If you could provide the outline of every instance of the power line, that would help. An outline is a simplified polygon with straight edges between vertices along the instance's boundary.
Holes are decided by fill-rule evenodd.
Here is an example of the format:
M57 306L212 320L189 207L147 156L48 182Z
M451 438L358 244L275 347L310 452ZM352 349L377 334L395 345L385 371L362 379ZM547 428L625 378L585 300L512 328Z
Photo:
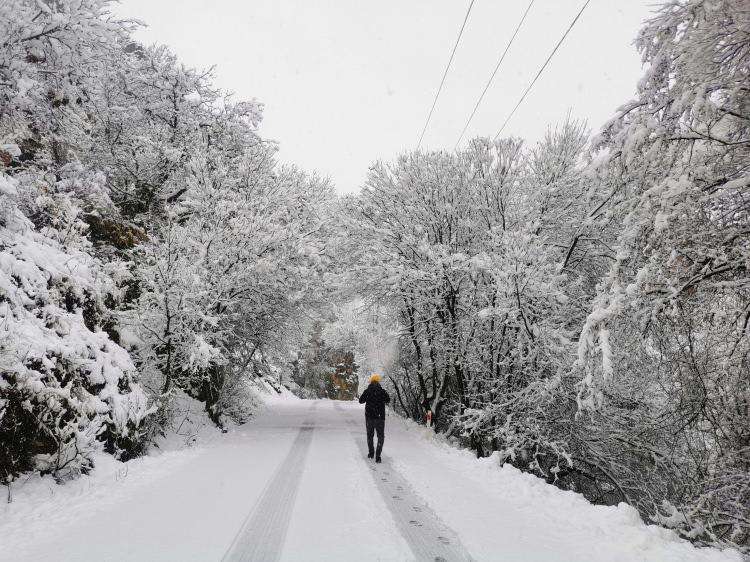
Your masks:
M454 147L454 151L457 148L468 128L476 112L498 71L503 61L528 14L535 0L530 0L528 5L512 36L506 46L495 68L488 81L464 127Z
M569 26L532 81L526 89L516 105L506 119L498 132L492 140L497 140L507 124L523 101L542 73L569 33L580 17L583 12L590 2L590 0L586 0L582 7Z
M444 84L453 59L464 30L467 21L475 0L471 0L455 43L438 89L435 96L433 103L418 142L417 149L419 149L432 116L439 96Z

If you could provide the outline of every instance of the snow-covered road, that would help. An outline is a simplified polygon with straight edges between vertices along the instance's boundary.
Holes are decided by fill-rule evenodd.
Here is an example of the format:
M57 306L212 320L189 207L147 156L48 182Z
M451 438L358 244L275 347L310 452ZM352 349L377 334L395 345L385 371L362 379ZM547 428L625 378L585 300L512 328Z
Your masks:
M232 562L250 562L284 560L350 560L355 559L388 560L470 560L454 533L441 524L435 515L416 495L388 461L378 465L366 459L367 452L362 427L339 402L314 402L305 410L299 410L301 419L286 415L283 422L300 421L298 432L289 452L253 507L225 556L225 560ZM360 514L372 519L356 522L356 530L352 524ZM318 454L306 463L310 448ZM363 488L369 489L366 494L357 493ZM381 495L373 497L373 488ZM392 523L383 529L381 523ZM378 529L376 519L382 520ZM343 486L337 484L341 478Z
M664 529L644 525L630 507L594 507L577 495L561 491L509 467L499 468L495 459L475 460L470 454L436 441L427 430L393 416L387 419L383 465L377 465L365 458L363 414L359 405L351 403L288 400L273 402L260 417L208 445L129 462L127 474L100 466L86 484L86 478L63 487L50 487L50 499L26 498L21 485L16 503L0 508L0 560L151 561L283 560L288 561L414 560L595 561L607 562L740 561L735 553L696 549Z

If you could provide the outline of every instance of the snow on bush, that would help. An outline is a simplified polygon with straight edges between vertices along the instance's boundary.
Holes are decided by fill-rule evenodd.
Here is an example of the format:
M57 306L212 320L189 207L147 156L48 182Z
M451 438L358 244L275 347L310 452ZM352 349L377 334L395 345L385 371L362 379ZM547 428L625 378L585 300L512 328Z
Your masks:
M0 190L3 194L0 210L0 392L0 478L7 481L20 471L36 470L62 477L89 470L93 453L102 446L111 452L133 453L139 446L139 428L147 412L147 398L135 380L134 367L127 353L89 319L99 300L101 266L94 258L81 251L66 249L37 231L16 205L17 182L4 174L0 174Z

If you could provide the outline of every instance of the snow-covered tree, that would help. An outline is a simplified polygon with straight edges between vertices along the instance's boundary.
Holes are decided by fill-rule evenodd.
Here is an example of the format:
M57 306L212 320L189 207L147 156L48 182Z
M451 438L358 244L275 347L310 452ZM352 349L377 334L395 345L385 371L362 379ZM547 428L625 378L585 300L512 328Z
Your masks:
M636 99L623 106L599 136L592 174L612 195L602 220L619 224L612 264L603 278L581 336L578 367L584 371L578 399L584 408L605 408L605 428L632 422L632 426L602 451L636 481L649 474L645 502L667 500L681 509L675 517L671 505L662 513L690 536L748 544L750 494L750 420L747 407L750 344L748 338L748 217L747 188L750 183L750 116L748 12L745 2L692 0L666 3L640 33L637 44L649 69L639 84Z
M399 312L403 333L401 355L410 359L400 362L393 384L407 414L423 418L429 409L437 428L465 435L477 450L500 446L500 431L505 431L505 450L518 445L508 432L527 430L509 428L505 422L536 407L537 390L562 374L573 351L573 328L576 316L581 320L585 309L577 300L572 314L566 292L570 283L561 270L574 265L562 263L570 255L581 212L570 213L588 184L582 180L582 155L586 140L580 125L569 123L527 154L519 141L505 140L495 143L478 138L462 153L416 153L402 157L394 166L375 165L361 194L352 203L354 221L349 236L355 246L346 254L354 257L356 284L370 301L382 303ZM495 409L500 399L505 408Z
M96 437L111 450L141 451L147 438L161 430L174 389L180 389L204 402L211 418L222 426L226 410L239 419L247 417L231 401L245 381L271 370L268 358L283 355L298 318L320 304L322 274L327 262L325 241L333 194L328 181L276 163L276 146L257 134L263 108L260 103L236 101L211 85L211 73L185 68L165 46L143 47L130 36L135 24L117 19L109 12L109 0L14 0L0 5L0 168L5 186L1 204L7 216L0 255L7 280L2 291L28 291L27 297L0 295L23 324L37 322L53 331L59 315L73 315L66 322L85 335L75 337L58 330L61 341L40 338L28 361L50 356L51 364L26 363L21 338L11 334L3 342L3 356L15 370L37 369L33 384L40 402L21 397L1 404L15 409L19 403L42 422L24 426L24 440L16 441L14 456L25 459L2 466L6 476L38 467L37 437L52 419L43 409L47 394L59 386L87 403L85 407L73 401L50 405L65 436L55 436L62 452L49 470L61 473L61 465L84 467ZM87 361L110 365L101 382ZM80 444L80 458L69 460L69 443ZM9 392L23 381L15 376L3 380ZM18 413L5 415L0 416L8 424L18 424ZM77 395L79 385L103 403ZM73 367L54 362L60 353ZM68 355L81 353L79 364ZM14 324L14 334L27 332Z

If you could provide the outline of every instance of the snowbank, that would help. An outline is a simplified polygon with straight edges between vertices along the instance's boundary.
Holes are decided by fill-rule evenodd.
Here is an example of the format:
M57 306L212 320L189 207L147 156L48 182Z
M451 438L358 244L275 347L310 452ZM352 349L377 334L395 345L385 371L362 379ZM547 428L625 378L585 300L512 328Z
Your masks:
M539 478L508 465L500 465L498 455L478 460L470 451L457 449L425 428L392 415L388 421L387 437L385 450L398 470L409 479L415 489L425 500L459 535L471 554L482 561L498 559L529 562L712 562L743 562L737 551L696 547L670 530L654 525L644 524L637 511L628 505L608 506L593 505L580 494L561 490ZM502 544L502 551L497 550L498 541Z
M94 456L95 467L89 474L63 484L57 484L51 476L26 475L12 485L13 503L0 505L0 561L16 561L19 552L27 546L48 537L62 527L79 518L88 517L110 510L112 506L125 501L141 488L167 475L199 454L199 449L187 449L153 456L148 456L121 463L109 454L99 453ZM88 540L82 536L74 539Z

